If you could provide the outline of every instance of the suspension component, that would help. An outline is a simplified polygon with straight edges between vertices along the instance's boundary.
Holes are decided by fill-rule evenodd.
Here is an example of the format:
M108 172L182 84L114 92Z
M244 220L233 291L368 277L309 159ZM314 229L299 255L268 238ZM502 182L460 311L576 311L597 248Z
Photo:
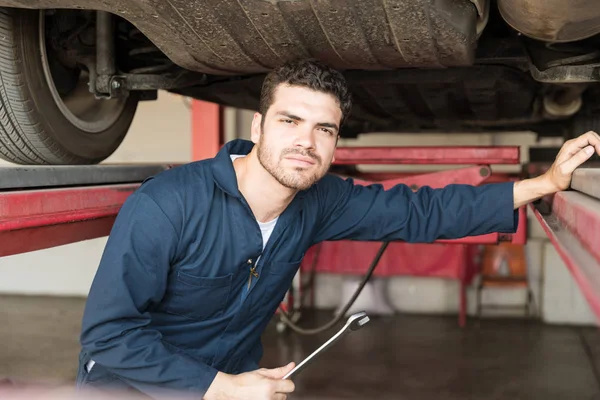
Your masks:
M169 59L150 41L146 38L140 30L136 28L132 28L128 33L128 37L133 41L134 41L140 44L128 52L129 56L136 61L142 61L143 66L133 68L129 70L129 74L156 74L165 72L171 69L175 64Z
M134 27L127 32L126 38L130 40L131 49L127 52L128 58L127 62L131 67L117 66L114 22L114 18L110 13L98 11L96 21L96 51L95 60L89 60L85 63L90 73L90 90L99 98L127 97L130 91L139 91L140 99L156 99L156 90L163 89L173 89L198 84L206 83L206 75L184 70L178 67L169 59L138 29Z
M96 83L95 87L97 96L102 97L113 97L114 93L112 93L111 80L116 73L115 46L114 39L113 18L110 13L103 11L97 11L96 18Z

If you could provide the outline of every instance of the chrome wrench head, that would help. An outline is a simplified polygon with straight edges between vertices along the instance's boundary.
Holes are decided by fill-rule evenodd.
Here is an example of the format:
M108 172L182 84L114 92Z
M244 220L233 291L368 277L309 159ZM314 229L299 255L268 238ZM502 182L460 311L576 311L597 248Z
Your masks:
M360 329L361 328L367 323L371 320L370 319L365 312L359 312L350 316L346 324L351 331L355 331Z
M313 361L315 360L318 355L330 347L344 335L350 332L358 330L368 323L370 319L365 312L359 312L350 316L344 326L324 344L307 357L291 371L282 378L284 379L288 379L297 374L309 365Z

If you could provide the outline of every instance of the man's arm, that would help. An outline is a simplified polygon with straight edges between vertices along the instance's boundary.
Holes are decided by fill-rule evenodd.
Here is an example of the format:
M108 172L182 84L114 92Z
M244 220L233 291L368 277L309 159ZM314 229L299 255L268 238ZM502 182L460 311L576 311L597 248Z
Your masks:
M81 340L82 348L93 360L143 392L148 393L170 390L205 393L217 373L215 369L204 363L178 352L164 343L159 332L148 327L150 320L148 309L159 303L165 291L170 262L175 257L178 240L178 234L170 220L152 198L142 192L136 192L127 199L115 222L91 288L84 313Z
M319 184L316 191L321 212L318 228L313 242L347 239L369 241L386 241L401 240L409 242L431 242L437 239L451 239L494 232L515 232L518 220L518 214L513 208L513 183L488 184L477 187L469 185L449 185L442 189L423 187L414 193L407 185L399 184L385 191L379 183L367 186L355 185L351 179L346 180L328 174Z
M565 142L550 169L542 175L535 178L523 180L515 183L514 188L514 207L516 208L525 205L542 197L569 188L573 172L578 167L592 156L596 152L600 155L600 136L594 132L588 132L578 137Z
M514 187L514 208L518 208L542 197L548 194L554 193L556 191L544 175L515 182Z
M569 187L573 171L593 154L594 148L600 155L600 138L595 132L589 132L564 144L552 167L542 176L513 183L509 182L483 185L476 187L469 185L449 185L441 189L422 188L415 193L405 185L398 185L388 190L379 185L362 186L354 185L351 179L346 180L329 175L315 186L321 214L314 241L349 239L371 241L403 240L409 242L431 242L437 239L452 239L495 232L511 233L516 230L518 222L517 208L541 197Z

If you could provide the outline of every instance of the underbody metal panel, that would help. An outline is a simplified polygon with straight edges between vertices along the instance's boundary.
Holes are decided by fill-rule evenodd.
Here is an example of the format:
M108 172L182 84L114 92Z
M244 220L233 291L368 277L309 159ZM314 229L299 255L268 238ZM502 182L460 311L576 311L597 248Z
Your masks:
M200 0L0 0L0 5L24 8L74 8L109 11L133 23L169 57L177 64L189 70L213 74L244 74L265 72L283 62L300 57L312 57L320 59L339 69L358 69L377 70L410 67L431 67L464 66L473 64L477 38L478 14L476 4L468 0Z
M433 130L443 125L445 130L465 131L491 129L499 125L509 126L517 124L523 125L537 122L532 119L537 107L536 93L539 85L529 75L511 67L492 65L482 65L466 68L377 71L349 71L345 73L353 95L354 105L347 129L357 132L391 130L396 131ZM184 91L186 95L236 107L257 110L263 75L201 87L188 88Z

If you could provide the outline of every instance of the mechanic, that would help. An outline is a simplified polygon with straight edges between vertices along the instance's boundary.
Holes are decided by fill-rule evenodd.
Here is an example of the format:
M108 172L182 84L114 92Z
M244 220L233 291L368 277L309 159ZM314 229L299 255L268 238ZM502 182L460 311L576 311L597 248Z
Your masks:
M592 131L565 143L549 171L533 179L478 186L450 185L440 190L424 187L415 192L403 184L384 191L381 185L362 186L327 173L333 160L341 126L351 110L351 97L342 74L316 61L302 60L288 63L268 74L263 84L259 110L251 124L251 141L235 140L226 144L214 158L175 167L147 180L123 205L112 229L88 297L83 318L77 386L133 390L154 397L185 394L204 399L283 399L295 389L292 380L281 379L295 364L272 369L258 368L262 353L260 337L286 293L307 249L318 242L332 240L431 242L439 238L458 238L495 232L515 232L518 222L517 208L546 195L569 188L572 171L600 149L600 137Z

